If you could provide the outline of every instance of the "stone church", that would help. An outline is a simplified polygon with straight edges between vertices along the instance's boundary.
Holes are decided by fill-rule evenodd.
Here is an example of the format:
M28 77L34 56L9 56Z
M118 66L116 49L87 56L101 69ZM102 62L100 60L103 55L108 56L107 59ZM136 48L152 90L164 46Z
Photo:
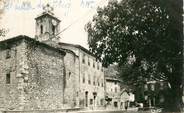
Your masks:
M54 16L52 12L52 8L47 5L46 10L42 14L35 18L36 22L36 34L35 38L31 38L27 36L22 35L11 38L0 42L0 92L0 108L7 110L25 110L54 109L75 108L98 109L103 107L105 102L105 85L104 70L101 62L92 54L87 50L83 47L79 45L63 43L59 42L58 34L60 33L60 20Z

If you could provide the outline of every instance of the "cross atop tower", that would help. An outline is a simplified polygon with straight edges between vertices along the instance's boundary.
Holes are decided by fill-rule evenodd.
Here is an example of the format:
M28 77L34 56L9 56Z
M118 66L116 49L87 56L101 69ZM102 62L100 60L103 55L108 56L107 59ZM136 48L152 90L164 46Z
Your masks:
M42 13L48 13L52 15L54 15L53 10L55 9L48 4L47 5L43 7L44 12Z

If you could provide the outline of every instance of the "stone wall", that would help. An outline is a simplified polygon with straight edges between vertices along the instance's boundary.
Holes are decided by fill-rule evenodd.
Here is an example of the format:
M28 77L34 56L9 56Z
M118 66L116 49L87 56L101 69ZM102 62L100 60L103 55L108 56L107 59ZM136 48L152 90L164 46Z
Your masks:
M59 109L63 108L64 100L64 84L65 86L64 77L64 55L55 50L52 49L48 47L44 47L40 45L36 45L32 43L29 43L28 48L27 54L28 58L28 63L27 63L29 68L28 81L26 82L26 86L25 99L26 97L25 109Z
M32 39L25 37L20 36L15 38L0 42L1 43L0 48L0 74L1 72L0 79L0 107L7 110L20 110L27 109L25 110L38 109L59 109L63 108L64 99L64 53L57 49L44 44L39 43Z
M4 108L8 110L23 110L52 109L73 108L77 107L86 108L93 108L103 107L104 97L105 99L104 80L104 74L100 67L97 70L97 65L101 66L101 64L95 60L95 58L82 50L78 48L74 50L78 51L78 55L70 50L65 50L67 54L61 49L55 48L43 43L38 42L28 37L21 36L14 39L10 39L1 43L5 43L4 46L1 44L0 49L0 70L1 76L0 83L1 85L0 90L2 91L0 94L0 107ZM83 54L87 54L85 58L86 62L83 64ZM7 76L10 76L10 83L6 83L7 81ZM10 58L6 58L8 53L11 55ZM90 59L90 66L88 63L88 59ZM93 68L93 62L96 65ZM94 93L97 95L94 98ZM8 45L10 47L4 47ZM10 53L6 52L10 50ZM86 98L86 92L88 93ZM85 78L85 81L82 80Z
M0 106L1 108L10 109L14 109L19 107L20 101L19 97L20 93L20 92L18 89L18 82L17 73L18 73L17 69L21 68L17 65L19 61L18 58L17 54L21 54L21 53L18 49L18 48L22 48L23 46L20 41L14 42L10 42L4 41L6 42L1 43L0 50L0 87ZM9 79L9 81L7 77L7 73L8 74L10 75ZM8 83L7 84L7 80L10 82Z

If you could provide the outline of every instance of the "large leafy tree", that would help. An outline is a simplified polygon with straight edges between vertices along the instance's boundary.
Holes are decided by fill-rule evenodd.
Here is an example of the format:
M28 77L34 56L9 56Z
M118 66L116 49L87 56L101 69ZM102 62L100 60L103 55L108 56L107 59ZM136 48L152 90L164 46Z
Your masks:
M114 0L110 2L106 7L102 8L98 8L97 13L93 18L91 22L87 23L85 28L88 33L88 42L90 49L90 51L103 61L104 65L107 66L113 63L117 63L121 66L127 64L127 62L130 62L130 57L133 57L131 68L126 67L128 72L125 73L131 72L131 76L127 76L127 80L131 83L135 81L137 82L143 78L147 78L151 77L157 79L164 79L168 81L171 85L170 94L171 98L167 100L169 110L175 111L179 111L179 106L181 102L182 82L182 49L183 45L182 34L182 0L123 0L118 2Z

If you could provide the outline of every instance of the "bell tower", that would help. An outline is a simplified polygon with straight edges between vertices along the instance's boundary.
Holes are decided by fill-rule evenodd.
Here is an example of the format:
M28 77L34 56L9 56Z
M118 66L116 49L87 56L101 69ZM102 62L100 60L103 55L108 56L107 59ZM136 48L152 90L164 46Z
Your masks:
M50 41L48 40L55 41L59 41L59 37L57 36L60 30L59 27L60 29L60 20L56 17L54 15L53 11L53 7L51 7L48 3L47 5L43 7L43 11L44 10L42 14L35 18L36 22L36 39L42 42L45 41Z

